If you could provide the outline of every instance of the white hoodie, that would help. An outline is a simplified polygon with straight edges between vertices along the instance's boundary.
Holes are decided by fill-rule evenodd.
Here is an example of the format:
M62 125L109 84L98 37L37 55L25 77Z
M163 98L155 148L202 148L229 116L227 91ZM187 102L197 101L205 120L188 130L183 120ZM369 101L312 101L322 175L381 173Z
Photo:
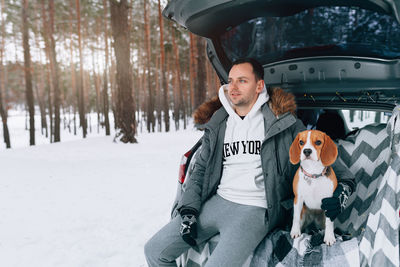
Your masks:
M223 169L221 181L216 194L228 200L236 203L267 208L267 205L264 186L264 178L262 172L260 152L262 142L265 136L264 129L264 120L261 111L261 106L268 101L269 97L265 87L259 95L257 100L250 111L243 119L235 112L231 103L227 95L227 85L223 85L219 90L219 98L222 104L229 115L227 121L223 151Z

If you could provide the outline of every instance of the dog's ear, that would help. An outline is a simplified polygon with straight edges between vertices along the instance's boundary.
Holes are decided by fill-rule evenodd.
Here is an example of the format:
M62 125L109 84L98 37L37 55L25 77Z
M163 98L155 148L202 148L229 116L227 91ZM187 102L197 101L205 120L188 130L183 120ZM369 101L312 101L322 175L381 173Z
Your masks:
M299 133L294 140L291 145L290 148L289 152L290 162L294 165L298 164L300 160L300 155L301 151L299 141L300 137L300 133Z
M324 144L321 150L321 154L320 155L321 161L324 166L328 166L332 165L335 161L337 157L338 153L337 147L335 143L333 141L328 135L324 133Z

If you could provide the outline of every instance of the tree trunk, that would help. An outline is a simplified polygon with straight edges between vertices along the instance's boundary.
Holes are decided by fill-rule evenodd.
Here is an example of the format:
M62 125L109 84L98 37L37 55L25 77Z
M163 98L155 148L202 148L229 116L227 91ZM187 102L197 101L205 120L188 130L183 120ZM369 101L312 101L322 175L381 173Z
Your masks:
M6 148L11 148L10 136L9 133L7 121L7 112L4 106L3 92L5 92L6 85L5 78L4 73L5 75L5 69L3 65L3 58L5 46L5 24L4 17L3 13L5 9L5 5L4 0L1 0L1 11L0 15L1 19L1 37L2 35L0 46L0 115L2 119L3 131L3 135L4 141L6 145Z
M42 11L44 26L44 37L46 49L50 64L50 69L52 86L54 91L54 142L60 142L60 96L59 83L58 64L56 59L55 42L53 34L54 30L54 0L49 0L49 20L47 17L45 7L45 0L42 0ZM51 97L50 95L49 100L50 102ZM51 109L51 106L48 107Z
M117 74L118 106L120 112L118 112L118 118L122 136L120 140L125 143L136 143L137 141L135 137L136 132L135 105L132 95L132 69L130 61L130 41L129 39L130 33L128 25L128 16L129 6L126 0L120 0L119 2L115 0L110 0L112 34L114 39L114 48L117 64Z
M39 86L35 86L35 92L36 96L39 106L41 118L41 133L43 136L43 129L45 129L45 136L48 137L47 123L46 116L45 106L44 101L43 93L43 88L44 84L42 79L39 83Z
M43 31L42 31L45 44L46 65L46 69L44 70L46 77L47 82L46 85L48 101L48 109L50 125L50 143L54 142L53 141L54 134L53 121L53 114L52 97L53 85L52 80L50 76L51 68L51 64L50 47L48 38L49 32L48 34L49 28L47 19L47 15L45 7L45 1L43 0L41 2L42 19L43 25Z
M350 122L354 122L355 110L350 110L349 114Z
M137 71L136 69L137 73L133 78L133 84L135 89L134 90L135 96L134 94L133 98L135 102L136 110L136 118L139 128L140 114L140 77L138 69Z
M145 90L147 84L146 73L143 71L140 78L141 80L140 84L141 84L140 92L142 97L141 99L141 101L142 99L140 108L141 112L140 121L140 131L143 132L143 125L145 121L147 125L146 111L147 111L148 98L146 94L146 88Z
M54 142L59 142L60 140L60 98L59 79L59 75L58 64L56 59L55 42L53 34L54 32L54 0L49 0L50 14L50 29L49 33L50 49L52 64L50 64L51 68L53 86L54 90Z
M214 83L215 89L215 95L218 95L218 91L221 85L222 85L220 80L216 72L214 71L216 70L213 71L214 75L214 81L215 85Z
M29 34L27 18L28 16L27 11L28 13L28 0L23 0L22 9L22 28L23 38L24 60L25 86L26 88L26 98L29 114L29 125L30 137L29 142L31 146L35 144L35 134L34 111L34 99L32 85L31 59L29 41Z
M167 52L166 55L166 80L168 87L171 83L172 87L172 94L173 92L172 100L167 104L169 105L172 103L170 102L175 102L175 93L174 78L173 72L171 66L171 57L170 53L172 52ZM172 119L175 120L175 115L174 117L175 111L175 103L173 105ZM169 87L168 90L169 92Z
M177 107L178 107L175 112L177 112L176 117L177 115L176 120L183 118L184 124L184 128L186 128L186 115L184 97L184 92L182 84L180 65L179 54L178 46L176 42L176 39L175 30L172 26L172 31L171 33L174 52L175 62L176 77L177 81L176 83L177 89L176 87L177 99Z
M137 44L138 48L138 53L140 56L138 62L138 68L139 82L138 95L139 103L137 107L138 107L139 113L138 120L140 124L140 131L142 132L143 125L143 121L145 120L146 115L148 98L146 92L147 94L146 87L146 74L144 70L145 63L145 59L144 55L142 51L144 48L139 39ZM143 72L140 72L141 68L143 68Z
M206 95L206 67L205 62L206 64L205 45L205 41L200 37L196 36L197 40L197 50L198 54L197 55L197 81L196 85L194 89L194 110L201 104L205 101Z
M111 64L108 79L109 77L110 82L111 102L111 109L113 113L114 121L114 129L116 130L118 127L118 115L117 113L118 111L116 107L117 101L118 97L117 99L116 78L116 65L115 60L111 60Z
M0 114L2 119L3 129L3 135L4 141L6 145L6 148L11 148L11 144L8 126L7 119L7 114L6 109L4 106L3 93L5 86L4 77L2 74L3 64L1 64L0 71L1 71L0 74L2 77L0 83L1 83L0 92Z
M101 111L100 107L101 99L101 80L98 68L96 62L97 55L96 55L95 51L92 51L92 56L93 74L93 80L95 87L96 96L95 100L97 117L97 133L101 132L100 131L101 117ZM96 20L96 27L95 25L96 31L96 36L100 36L100 20L98 17ZM99 48L100 46L98 42L98 38L96 38L97 41L96 44Z
M376 112L374 120L375 123L380 123L381 121L381 112Z
M102 91L103 106L104 122L106 130L106 136L109 136L110 134L110 129L109 112L109 108L108 89L107 68L107 65L104 70L103 77L103 93Z
M208 61L206 61L206 99L210 99L212 97L213 91L212 93L213 88L211 84L212 82L211 71L210 69L211 67Z
M90 80L90 76L88 71L83 70L83 87L82 87L84 99L83 100L83 104L85 112L84 115L86 124L89 129L90 133L92 132L92 126L91 122L87 123L90 117L90 112L89 97L90 87L91 89ZM85 17L81 17L83 26L81 29L82 29L81 35L82 45L83 48L87 48L89 47L88 28L88 19L85 19Z
M69 18L69 23L70 41L71 39L70 48L70 58L71 78L71 87L72 95L71 99L73 111L73 131L74 135L77 135L76 116L77 104L79 101L78 90L76 82L76 73L75 64L73 60L74 56L73 50L74 52L73 41L73 12L74 10L71 6L69 10L70 11Z
M155 102L157 117L158 132L162 132L162 123L161 104L161 84L159 70L160 66L160 60L161 60L159 56L157 56L156 62L156 66L155 70L156 70L155 74L156 88L156 97L157 97Z
M146 55L146 59L147 81L148 90L147 113L147 129L150 133L155 131L154 102L155 96L155 92L154 87L151 82L151 75L150 64L151 60L150 37L150 26L149 13L147 9L147 1L144 1L144 19L145 35Z
M108 63L108 35L107 22L106 18L107 16L107 1L103 0L104 13L103 18L104 37L105 47L105 64L103 78L104 76L103 87L103 106L104 122L106 130L106 136L110 136L110 132L109 111L109 107L108 86L108 81L107 77Z
M174 105L173 112L173 117L175 124L175 130L179 130L180 123L179 122L180 103L178 93L179 95L179 88L178 88L180 84L178 78L179 80L179 76L176 63L176 54L174 57L175 61L171 67L172 67L173 79L173 107ZM170 22L169 21L169 26L172 39L173 49L175 54L175 48L176 44L175 39L175 30L172 26ZM169 57L171 58L172 56L170 53Z
M48 63L47 66L46 75L47 73L47 83L48 91L47 89L48 95L48 107L49 111L50 127L50 142L51 144L54 140L54 129L53 124L54 126L53 112L52 97L52 93L53 89L52 88L53 86L51 81L50 72L50 63Z
M43 129L45 129L45 136L47 139L48 135L48 129L46 115L46 109L44 93L45 89L45 70L39 68L39 72L36 78L38 81L36 86L35 87L35 92L37 101L39 106L41 118L41 133L43 136ZM39 40L38 35L35 35L35 40L36 46L39 50L40 48L40 44ZM36 1L34 13L37 14L39 13L39 9L38 4ZM39 53L39 62L41 63L43 62L42 57L42 50L40 50ZM41 27L40 26L39 20L36 20L36 26L39 31L40 31Z
M142 93L143 97L142 102L143 103L142 110L142 122L145 121L146 128L147 130L148 120L148 112L149 108L148 107L149 103L149 99L148 95L149 91L147 90L148 88L148 79L147 74L145 70L145 63L143 64L144 68L142 74L142 78L143 82L141 83L142 85Z
M99 107L100 101L100 84L101 82L98 74L93 69L93 81L95 86L96 98L95 99L97 117L97 131L99 134L100 122L100 105ZM94 59L94 54L93 57ZM94 63L93 64L94 66Z
M169 132L170 128L169 121L170 120L169 113L169 93L168 86L166 78L165 57L164 36L164 32L163 34L164 28L163 19L162 17L160 0L158 0L158 17L159 21L160 37L160 46L161 58L160 69L162 82L163 102L163 110L164 116L165 132Z
M207 69L207 99L211 99L213 97L217 94L219 88L216 82L216 74L210 62L207 59L206 63Z
M85 116L85 107L84 102L85 104L84 97L85 99L84 92L83 67L82 41L81 38L81 26L80 5L80 1L76 0L77 23L78 41L79 54L80 62L80 70L78 80L79 78L78 93L78 109L80 121L80 124L82 128L83 134L83 138L86 138L87 134L87 124Z
M189 65L190 89L190 113L194 112L193 111L194 103L194 90L196 82L196 62L195 57L196 59L195 50L195 45L196 47L195 40L196 40L195 36L191 33L189 33L190 41Z

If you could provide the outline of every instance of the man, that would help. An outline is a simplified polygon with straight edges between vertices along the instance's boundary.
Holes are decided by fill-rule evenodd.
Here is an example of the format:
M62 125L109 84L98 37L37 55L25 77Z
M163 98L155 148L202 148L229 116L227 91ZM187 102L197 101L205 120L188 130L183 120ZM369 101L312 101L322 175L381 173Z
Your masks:
M280 89L271 90L269 95L263 82L264 72L262 65L253 59L241 59L234 62L229 74L228 85L220 87L219 96L222 105L205 125L205 130L200 154L196 159L195 167L177 208L181 216L177 216L149 240L145 247L145 253L149 266L176 266L175 259L192 246L202 242L219 233L220 241L207 262L206 266L241 266L269 231L285 223L291 214L283 206L284 200L290 199L292 193L291 184L295 168L289 164L289 148L297 133L305 129L304 125L293 114L296 108L293 95L286 93ZM351 173L341 166L333 166L338 178L353 187ZM340 206L330 205L337 215L341 210ZM332 199L332 203L336 203L336 199Z

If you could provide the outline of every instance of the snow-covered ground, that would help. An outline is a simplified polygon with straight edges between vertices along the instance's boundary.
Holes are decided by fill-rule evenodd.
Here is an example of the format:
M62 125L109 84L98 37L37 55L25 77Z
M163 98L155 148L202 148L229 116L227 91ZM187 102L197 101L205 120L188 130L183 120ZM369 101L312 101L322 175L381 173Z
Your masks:
M10 134L11 146L12 148L25 147L29 146L29 131L25 129L29 127L29 120L24 110L18 109L13 109L8 111L8 126ZM60 132L61 141L81 140L83 138L81 129L79 128L79 124L77 121L77 134L74 136L73 121L72 115L67 115L61 117L61 134ZM98 127L97 118L97 114L93 113L87 116L88 126L88 138L100 136L105 136L105 129ZM35 145L50 144L50 139L45 136L45 130L41 133L40 117L38 109L35 112ZM7 148L3 141L3 135L2 124L0 124L0 149ZM113 134L113 116L110 112L111 128ZM79 121L79 117L77 114L76 120ZM47 122L50 127L49 119ZM66 126L64 128L64 120ZM69 126L68 128L68 123L70 120ZM49 136L50 132L48 132Z
M59 267L146 266L143 250L145 242L161 227L169 220L170 207L174 199L177 183L178 166L182 155L200 138L201 133L192 129L167 133L138 134L139 144L128 144L112 143L112 137L90 136L85 140L80 139L54 144L43 144L27 148L25 140L14 140L14 145L25 146L6 150L0 149L0 266L15 267Z
M12 267L103 267L146 266L143 250L146 241L169 220L169 212L176 192L178 168L181 156L185 152L199 139L202 133L194 130L191 126L188 130L165 133L138 133L139 144L113 143L113 137L104 137L104 129L97 133L96 119L92 119L93 130L84 141L80 134L75 136L64 130L61 135L62 143L52 144L39 133L39 118L36 119L37 138L37 146L29 147L29 133L25 129L25 116L19 112L10 113L9 124L13 150L5 150L2 142L0 148L0 266ZM361 126L357 118L351 127ZM373 122L374 116L366 117L369 124Z

